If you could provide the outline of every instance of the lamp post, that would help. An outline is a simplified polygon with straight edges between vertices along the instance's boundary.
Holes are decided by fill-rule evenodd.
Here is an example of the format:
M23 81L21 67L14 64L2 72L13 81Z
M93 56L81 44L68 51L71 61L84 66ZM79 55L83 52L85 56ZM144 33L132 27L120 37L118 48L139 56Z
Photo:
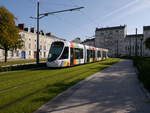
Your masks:
M136 35L135 39L136 37L135 48L135 56L139 55L138 54L137 51L138 53L137 42L137 27L136 29Z
M40 52L39 47L39 20L46 16L58 13L66 12L71 11L79 10L85 7L80 7L69 9L57 11L52 12L42 13L40 15L39 10L39 0L37 2L37 17L30 17L30 18L38 20L37 21L37 46L36 59L36 64L39 64L39 50Z
M142 47L143 43L143 38L141 38L141 56L143 56L143 45Z
M131 43L131 38L130 36L129 45L129 55L131 58L131 48L132 50L131 46L132 48Z
M36 63L39 64L39 0L38 0L37 5L37 48L36 59Z
M119 48L118 45L119 47L118 43L118 39L116 40L117 46L117 58L119 55Z

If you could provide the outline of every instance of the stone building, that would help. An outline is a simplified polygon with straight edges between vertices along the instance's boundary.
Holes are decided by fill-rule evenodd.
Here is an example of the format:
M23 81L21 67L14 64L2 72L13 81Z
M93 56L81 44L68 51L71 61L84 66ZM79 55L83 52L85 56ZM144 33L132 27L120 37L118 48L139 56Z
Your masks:
M125 53L124 55L127 56L137 56L135 55L139 56L143 56L143 34L136 34L138 35L134 34L132 35L126 35L126 37L124 41Z
M22 49L18 49L13 51L8 51L8 59L32 59L36 58L37 44L36 45L37 41L37 37L36 30L33 28L24 28L24 24L19 24L18 27L20 29L20 33L19 33L21 37L24 42L24 47ZM55 36L50 33L43 34L45 33L42 31L40 31L39 39L39 43L40 53L39 52L40 58L47 58L51 43L53 42L51 41L58 40L64 40L62 39L61 39ZM3 60L4 58L4 51L2 50L0 50L0 60Z
M81 43L94 46L101 48L105 48L109 49L109 54L107 54L111 57L128 56L150 56L150 50L146 49L144 43L147 38L150 38L150 26L144 26L143 29L143 34L139 34L127 35L127 26L126 25L122 26L109 27L103 28L96 28L95 33L95 39L92 40L88 39Z
M143 43L144 43L147 38L150 38L150 26L144 26L143 29L143 36L144 34ZM150 56L150 50L145 47L145 44L143 47L144 56Z
M126 25L122 26L111 27L101 28L96 28L95 35L95 45L96 47L105 48L109 49L109 53L108 55L112 57L119 56L123 54L124 54L124 49L123 49L124 47L123 42L126 35L127 34Z
M71 41L77 43L81 43L81 39L78 37L73 40Z
M95 46L95 38L91 38L93 39L86 39L86 40L81 43L84 44L91 46Z

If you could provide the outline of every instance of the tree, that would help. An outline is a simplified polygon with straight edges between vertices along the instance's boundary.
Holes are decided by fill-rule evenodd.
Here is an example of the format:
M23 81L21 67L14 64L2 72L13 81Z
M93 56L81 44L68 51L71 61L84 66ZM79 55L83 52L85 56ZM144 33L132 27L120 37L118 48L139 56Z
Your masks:
M0 6L0 49L3 49L5 53L5 62L7 62L8 51L11 50L11 51L15 49L20 48L23 46L22 42L23 42L19 34L19 29L16 27L15 22L16 19L15 16L4 7L2 6Z
M145 44L146 48L150 49L150 37L145 40Z

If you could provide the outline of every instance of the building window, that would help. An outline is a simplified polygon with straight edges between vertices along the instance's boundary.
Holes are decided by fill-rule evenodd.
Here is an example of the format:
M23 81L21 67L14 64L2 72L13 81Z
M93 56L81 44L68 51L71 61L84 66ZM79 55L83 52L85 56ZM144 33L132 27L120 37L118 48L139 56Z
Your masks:
M34 49L36 49L36 45L35 43Z
M31 44L29 44L29 49L31 49Z
M19 51L16 51L16 55L18 58L19 54Z
M46 50L46 46L44 46L44 50Z
M14 52L12 50L11 52L11 57L15 56L14 55Z
M133 52L134 50L134 45L133 47Z
M44 52L44 57L46 57L46 52Z
M3 51L3 56L5 56L5 51Z
M42 45L40 45L40 50L42 50Z
M42 52L40 52L41 57L42 56Z
M25 34L22 34L22 38L25 38Z
M31 55L31 51L29 51L29 55Z
M110 31L109 35L112 35L112 31Z

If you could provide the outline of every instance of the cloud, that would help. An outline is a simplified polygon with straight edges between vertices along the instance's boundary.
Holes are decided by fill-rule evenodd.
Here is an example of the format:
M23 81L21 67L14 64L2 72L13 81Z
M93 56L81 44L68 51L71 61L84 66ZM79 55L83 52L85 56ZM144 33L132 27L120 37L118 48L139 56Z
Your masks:
M120 8L117 9L112 11L106 15L103 15L105 16L101 19L103 20L112 16L113 16L118 13L128 8L133 6L138 2L141 0L134 0L130 2L125 5L120 7Z
M135 4L135 5L131 7L132 6L128 7L128 9L124 11L119 15L115 17L117 18L114 19L120 19L126 17L130 15L134 15L134 14L143 10L147 8L150 8L150 1L146 0L141 0L139 1Z

